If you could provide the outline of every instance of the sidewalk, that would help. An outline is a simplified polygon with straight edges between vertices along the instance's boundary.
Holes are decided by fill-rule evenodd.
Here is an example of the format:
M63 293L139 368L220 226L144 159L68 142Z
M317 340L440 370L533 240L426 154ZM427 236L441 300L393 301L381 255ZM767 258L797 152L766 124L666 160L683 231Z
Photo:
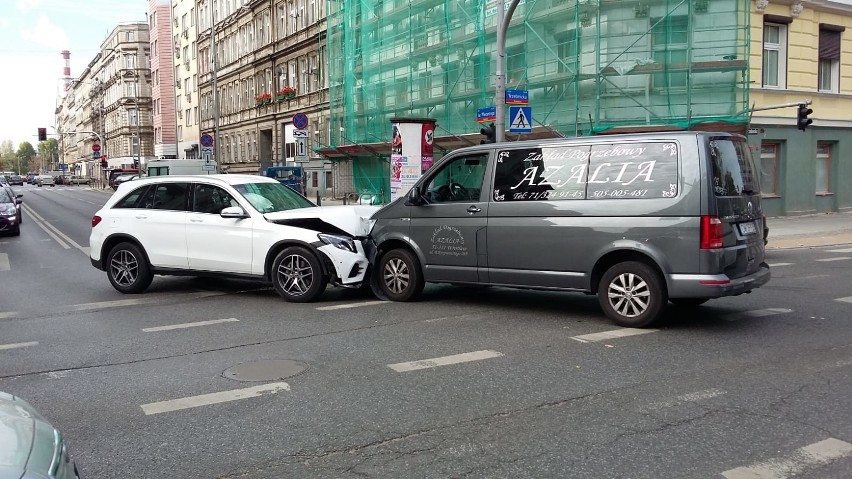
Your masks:
M767 223L769 227L769 241L766 249L779 249L836 245L852 243L852 212L842 212L795 216L773 217L767 218Z

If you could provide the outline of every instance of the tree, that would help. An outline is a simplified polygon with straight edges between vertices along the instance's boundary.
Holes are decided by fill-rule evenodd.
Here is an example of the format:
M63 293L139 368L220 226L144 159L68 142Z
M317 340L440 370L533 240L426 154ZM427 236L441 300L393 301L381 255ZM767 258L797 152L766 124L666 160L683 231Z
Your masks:
M26 167L26 172L36 172L41 173L41 168L43 164L46 164L42 156L37 155L32 158L29 162Z
M4 141L0 143L0 156L6 155L8 153L15 153L15 149L12 140L4 140Z
M35 150L30 142L26 141L20 143L18 150L16 154L20 162L16 166L15 170L20 174L20 167L25 167L29 162L36 154Z
M54 138L50 138L45 141L39 142L38 146L38 150L39 154L44 161L44 164L48 164L57 160L58 160L58 140ZM43 163L39 163L40 166ZM35 171L34 169L29 171Z
M7 152L0 154L0 171L12 171L16 169L18 160L17 156L14 151L10 152Z

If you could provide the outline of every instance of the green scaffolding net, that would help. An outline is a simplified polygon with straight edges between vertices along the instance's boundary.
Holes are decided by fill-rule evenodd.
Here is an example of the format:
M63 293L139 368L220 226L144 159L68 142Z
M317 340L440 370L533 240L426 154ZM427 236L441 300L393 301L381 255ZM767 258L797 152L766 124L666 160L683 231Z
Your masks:
M528 90L534 125L561 136L590 135L621 128L654 127L689 128L708 123L744 126L747 122L749 74L749 1L741 0L624 1L620 0L522 0L514 13L506 42L506 88ZM458 136L479 132L475 111L494 104L497 0L335 0L329 2L328 33L331 146L389 141L391 117L426 117L438 120L437 136ZM355 173L355 187L365 187Z

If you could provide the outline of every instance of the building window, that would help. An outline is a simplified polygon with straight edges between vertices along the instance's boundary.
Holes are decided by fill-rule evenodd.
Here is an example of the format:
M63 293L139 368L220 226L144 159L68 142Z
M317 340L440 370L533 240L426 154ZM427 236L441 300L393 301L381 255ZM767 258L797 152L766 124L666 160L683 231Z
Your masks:
M135 40L135 36L133 31L128 31L126 34L126 41L128 42L132 42Z
M185 116L186 126L191 126L192 122L191 111L191 109L186 109L185 112Z
M128 124L131 126L137 126L138 124L138 113L136 109L129 109L128 112Z
M822 92L839 93L839 80L841 32L836 30L820 28L819 37L819 45L818 86L818 90Z
M831 175L831 144L826 142L817 142L816 167L816 194L828 194L832 192L830 187Z
M760 163L761 171L761 194L768 196L778 196L779 159L780 143L764 142L761 145Z
M125 55L125 65L127 69L135 69L136 67L136 55L134 54L127 54L129 55Z
M782 88L786 88L786 69L787 47L787 25L782 24L764 23L763 40L763 87Z
M688 63L689 55L688 45L689 41L689 16L668 16L662 19L652 17L651 22L653 26L651 39L652 43L653 57L656 63L673 69L664 73L654 74L653 79L654 88L687 88L688 74L685 67Z
M183 141L183 126L178 125L180 126L177 127L178 141Z
M139 151L139 137L135 136L133 136L130 140L130 145L131 155L134 156L138 156L140 152Z

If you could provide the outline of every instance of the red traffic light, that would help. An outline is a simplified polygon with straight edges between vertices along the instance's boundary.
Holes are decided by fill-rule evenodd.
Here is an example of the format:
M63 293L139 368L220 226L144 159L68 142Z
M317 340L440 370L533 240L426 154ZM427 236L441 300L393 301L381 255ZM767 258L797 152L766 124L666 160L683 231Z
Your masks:
M46 128L39 128L37 129L38 135L38 140L41 141L46 141L47 139L47 132Z

